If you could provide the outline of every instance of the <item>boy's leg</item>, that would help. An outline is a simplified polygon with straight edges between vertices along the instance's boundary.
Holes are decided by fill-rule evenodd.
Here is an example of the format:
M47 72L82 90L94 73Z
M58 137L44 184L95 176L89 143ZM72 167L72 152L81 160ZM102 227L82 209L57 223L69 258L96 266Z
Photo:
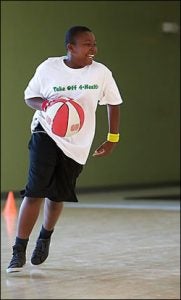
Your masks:
M50 244L51 236L54 230L55 225L62 211L63 207L63 202L53 202L47 198L45 199L44 208L44 218L42 227L38 238L36 244L36 246L33 252L31 259L31 263L35 265L38 265L42 263L47 259L49 252L49 248Z
M52 201L47 198L46 197L44 204L44 220L43 224L44 228L50 231L53 230L56 223L63 209L63 202L56 202Z
M26 249L29 238L29 237L34 226L39 215L41 204L43 199L41 198L34 198L24 197L23 201L20 208L19 213L17 227L17 234L14 246L13 247L13 256L7 269L7 273L13 272L17 272L22 270L22 268L26 262Z
M18 220L17 227L17 236L22 239L28 239L36 222L39 215L40 210L43 198L33 198L25 197L20 207Z

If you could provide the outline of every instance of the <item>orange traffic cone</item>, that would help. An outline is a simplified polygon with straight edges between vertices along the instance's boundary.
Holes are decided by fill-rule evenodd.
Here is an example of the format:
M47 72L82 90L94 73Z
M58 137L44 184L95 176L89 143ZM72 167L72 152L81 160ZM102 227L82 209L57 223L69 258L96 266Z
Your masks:
M12 191L11 190L8 194L8 196L6 201L5 206L3 210L3 215L12 215L10 216L15 215L17 214L17 209L15 200L14 195Z

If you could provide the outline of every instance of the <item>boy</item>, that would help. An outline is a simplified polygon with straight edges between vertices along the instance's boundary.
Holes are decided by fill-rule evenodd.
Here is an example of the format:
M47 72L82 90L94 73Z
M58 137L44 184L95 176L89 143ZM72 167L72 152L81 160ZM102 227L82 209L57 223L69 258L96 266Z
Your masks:
M119 126L121 97L114 79L110 70L102 64L94 61L97 50L95 37L93 33L89 28L82 26L74 26L67 31L65 39L65 43L67 52L66 56L50 58L39 65L33 77L30 81L25 91L25 101L28 106L36 110L31 125L31 129L32 135L29 143L30 161L28 180L25 190L21 192L23 199L20 209L17 225L16 239L13 248L13 256L7 269L7 272L19 272L26 263L26 249L30 235L37 220L43 199L44 199L44 220L31 259L31 264L38 265L44 262L48 256L51 237L55 226L63 208L63 202L67 201L72 202L78 202L75 192L76 180L83 168L87 160L95 133L95 116L97 105L107 105L108 111L108 118L109 132L106 141L94 152L93 156L98 157L106 156L112 152L119 140ZM84 124L80 132L71 137L59 137L43 126L42 111L47 111L52 100L61 97L70 97L80 103L84 110L85 116Z

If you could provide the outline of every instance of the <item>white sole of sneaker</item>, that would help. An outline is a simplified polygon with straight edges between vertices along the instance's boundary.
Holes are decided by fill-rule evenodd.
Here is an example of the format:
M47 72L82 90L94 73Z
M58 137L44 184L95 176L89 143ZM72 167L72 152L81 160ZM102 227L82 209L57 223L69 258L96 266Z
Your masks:
M19 267L21 268L10 268L6 269L6 272L9 273L19 272L23 270L23 267Z

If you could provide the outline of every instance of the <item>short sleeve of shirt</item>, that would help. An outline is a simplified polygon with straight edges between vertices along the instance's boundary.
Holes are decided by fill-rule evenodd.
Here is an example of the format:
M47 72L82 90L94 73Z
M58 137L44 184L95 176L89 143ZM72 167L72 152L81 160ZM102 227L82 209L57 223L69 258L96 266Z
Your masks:
M24 92L24 98L27 99L35 97L39 97L43 98L41 91L41 85L39 77L39 68L37 68L35 73L31 80L29 82L27 87Z
M99 102L99 105L107 105L105 104L116 105L121 104L123 101L116 83L112 75L112 73L111 71L107 69L105 75L105 77L103 86L103 90L102 97Z

